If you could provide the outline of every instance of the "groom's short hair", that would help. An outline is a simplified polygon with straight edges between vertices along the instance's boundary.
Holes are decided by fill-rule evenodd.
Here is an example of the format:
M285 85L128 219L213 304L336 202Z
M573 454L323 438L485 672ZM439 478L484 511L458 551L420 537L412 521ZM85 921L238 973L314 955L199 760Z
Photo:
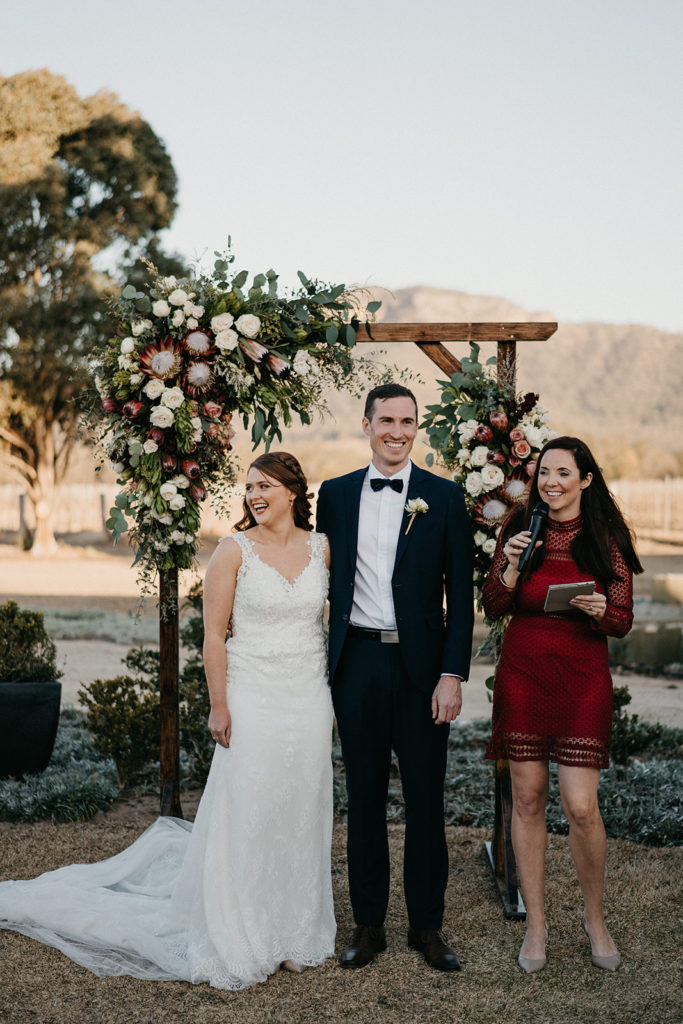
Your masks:
M409 398L413 401L415 408L415 418L418 419L418 410L416 398L412 392L404 386L396 383L390 383L376 386L368 393L365 404L364 415L366 419L371 420L373 414L375 401L399 397L405 397Z

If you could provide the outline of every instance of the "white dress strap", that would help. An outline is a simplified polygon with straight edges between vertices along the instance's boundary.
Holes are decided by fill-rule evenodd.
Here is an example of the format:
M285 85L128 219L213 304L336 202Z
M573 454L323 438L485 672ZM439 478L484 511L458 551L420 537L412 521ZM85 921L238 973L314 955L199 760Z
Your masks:
M228 536L232 539L239 545L242 555L243 564L254 559L255 557L255 553L252 545L249 539L244 532L238 531Z
M313 553L324 562L328 544L326 535L322 533L313 532L309 533L309 542Z

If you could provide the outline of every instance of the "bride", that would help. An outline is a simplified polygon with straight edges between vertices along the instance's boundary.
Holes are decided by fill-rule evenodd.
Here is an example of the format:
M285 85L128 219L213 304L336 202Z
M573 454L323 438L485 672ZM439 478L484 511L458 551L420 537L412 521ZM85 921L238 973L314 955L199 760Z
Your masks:
M325 536L312 532L306 477L294 456L283 452L260 455L248 470L244 514L234 534L220 541L207 570L204 594L205 624L204 662L211 702L209 729L218 744L194 825L168 816L160 818L129 848L102 863L68 866L30 880L0 883L0 927L15 930L53 946L98 975L126 974L149 980L183 980L236 990L266 979L282 965L293 971L320 964L334 953L335 926L331 882L332 780L331 751L332 707L327 681L322 615L328 584L329 552ZM231 638L225 642L229 619L232 623Z

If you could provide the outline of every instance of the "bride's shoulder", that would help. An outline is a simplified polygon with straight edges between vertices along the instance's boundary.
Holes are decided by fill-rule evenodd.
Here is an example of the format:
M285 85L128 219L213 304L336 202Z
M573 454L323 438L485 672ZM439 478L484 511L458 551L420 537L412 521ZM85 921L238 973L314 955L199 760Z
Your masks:
M244 533L235 533L220 538L211 558L211 561L217 561L223 564L235 564L238 568L241 563L244 550Z

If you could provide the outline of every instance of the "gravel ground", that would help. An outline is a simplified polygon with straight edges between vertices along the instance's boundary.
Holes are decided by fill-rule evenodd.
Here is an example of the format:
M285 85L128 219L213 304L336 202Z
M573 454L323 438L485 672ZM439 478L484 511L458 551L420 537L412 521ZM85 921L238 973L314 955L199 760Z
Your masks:
M334 960L296 976L282 971L255 988L235 993L182 983L143 982L125 977L98 979L54 950L12 932L0 932L0 1021L4 1024L220 1024L228 1020L246 1024L305 1024L323 1022L366 1024L404 1024L466 1021L470 1024L566 1024L596 1020L604 1024L674 1024L683 1014L677 967L677 911L680 907L681 850L646 848L620 841L608 843L608 917L624 961L616 975L591 967L587 939L581 928L578 889L564 837L550 836L548 862L549 948L547 969L531 976L522 975L515 963L524 925L504 920L483 853L484 832L471 829L449 829L451 871L444 928L464 962L462 973L447 976L431 970L405 943L406 924L399 882L403 828L395 825L390 831L393 885L387 928L389 949L372 965L358 972L341 970ZM99 860L130 844L149 822L133 809L127 821L119 809L116 820L104 815L89 824L0 826L1 877L28 877L69 862ZM344 825L336 825L334 841L334 879L339 948L345 943L352 927L344 867Z

